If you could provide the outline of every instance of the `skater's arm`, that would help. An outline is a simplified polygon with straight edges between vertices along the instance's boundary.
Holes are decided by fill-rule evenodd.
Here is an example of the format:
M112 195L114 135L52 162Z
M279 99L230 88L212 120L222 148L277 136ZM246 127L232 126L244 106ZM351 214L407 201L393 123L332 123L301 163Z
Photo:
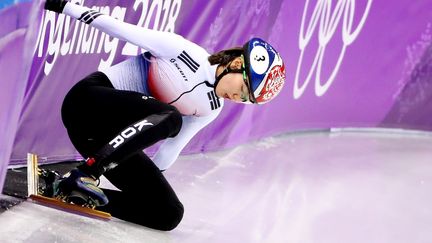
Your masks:
M107 15L102 14L89 8L68 2L67 2L63 9L62 13L79 20L111 36L131 43L149 51L155 56L174 56L181 52L182 48L186 41L182 36L172 33L153 30L144 28L124 22Z
M198 132L212 121L217 117L220 111L212 114L208 116L201 117L193 116L183 116L183 124L181 129L179 133L176 137L166 139L157 152L153 158L153 161L160 170L165 170L171 166L176 160L180 153L183 149L188 143Z

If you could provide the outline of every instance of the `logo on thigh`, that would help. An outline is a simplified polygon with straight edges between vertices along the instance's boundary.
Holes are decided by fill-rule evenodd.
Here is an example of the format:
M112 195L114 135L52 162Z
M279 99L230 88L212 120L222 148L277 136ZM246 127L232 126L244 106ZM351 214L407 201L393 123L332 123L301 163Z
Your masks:
M121 145L122 144L127 140L134 136L143 129L144 126L153 126L154 124L147 121L147 120L143 120L125 129L118 135L112 140L109 143L114 149Z

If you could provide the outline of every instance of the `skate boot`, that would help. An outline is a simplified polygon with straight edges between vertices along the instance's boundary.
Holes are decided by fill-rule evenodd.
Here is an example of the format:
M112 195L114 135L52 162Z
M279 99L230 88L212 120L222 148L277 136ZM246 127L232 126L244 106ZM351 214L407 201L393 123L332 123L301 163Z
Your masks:
M54 187L55 195L58 198L66 202L75 204L87 207L94 208L97 206L102 206L108 204L108 199L101 189L97 187L98 181L94 178L88 175L77 169L74 169L57 180Z

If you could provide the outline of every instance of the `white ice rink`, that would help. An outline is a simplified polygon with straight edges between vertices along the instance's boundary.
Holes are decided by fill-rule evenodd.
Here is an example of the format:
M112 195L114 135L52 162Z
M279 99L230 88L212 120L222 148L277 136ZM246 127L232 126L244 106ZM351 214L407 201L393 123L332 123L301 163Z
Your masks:
M0 215L0 242L62 243L73 242L105 243L110 242L183 242L192 243L247 242L342 243L432 243L432 134L364 131L329 132L293 134L269 138L229 150L201 155L182 156L165 174L185 207L184 219L176 229L170 232L160 232L119 220L103 221L75 215L25 202Z

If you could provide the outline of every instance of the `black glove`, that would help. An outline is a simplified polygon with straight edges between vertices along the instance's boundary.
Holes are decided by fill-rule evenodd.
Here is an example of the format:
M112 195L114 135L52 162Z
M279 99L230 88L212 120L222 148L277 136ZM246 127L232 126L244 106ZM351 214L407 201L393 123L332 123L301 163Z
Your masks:
M62 0L46 0L44 8L48 10L53 11L58 13L62 13L63 10L67 2L68 1Z

